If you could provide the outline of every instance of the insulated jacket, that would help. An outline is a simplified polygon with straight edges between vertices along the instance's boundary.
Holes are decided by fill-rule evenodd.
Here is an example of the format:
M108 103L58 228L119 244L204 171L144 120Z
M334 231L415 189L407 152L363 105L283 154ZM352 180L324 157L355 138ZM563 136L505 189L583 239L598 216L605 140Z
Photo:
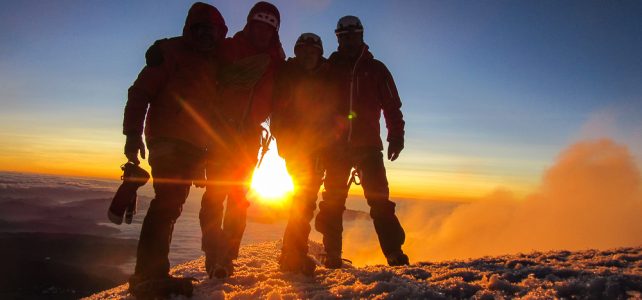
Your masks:
M380 136L380 117L383 112L388 133L387 141L398 141L403 142L405 124L401 110L401 102L392 76L384 64L374 58L368 49L368 45L364 45L360 54L356 59L351 59L335 51L329 58L331 79L336 83L338 88L337 113L343 116L340 127L342 133L338 144L354 148L376 148L383 151L383 146Z
M335 91L328 78L329 72L329 66L324 58L316 69L309 71L305 69L291 57L280 70L277 79L274 101L274 110L270 123L270 128L277 141L279 154L286 159L298 155L302 156L319 153L335 139L337 134L335 123L337 119L334 113L334 105L330 102L336 100Z
M238 32L231 38L225 39L221 51L222 67L219 74L220 89L218 100L214 109L214 126L222 132L222 140L227 143L235 139L237 143L246 143L250 139L258 141L259 127L269 116L272 110L272 104L273 88L277 70L283 63L285 56L277 34L276 33L271 46L267 51L260 51L254 48L246 37L249 25L245 26L244 30Z
M128 92L128 99L124 114L123 131L125 135L142 134L144 129L147 142L153 142L156 138L174 139L186 142L199 148L205 148L214 134L209 124L211 108L217 94L217 82L218 60L215 51L201 51L194 48L195 44L188 27L198 23L207 23L216 28L220 41L224 38L227 28L221 15L213 6L197 2L191 8L187 17L182 36L156 41L149 49L146 54L147 63Z

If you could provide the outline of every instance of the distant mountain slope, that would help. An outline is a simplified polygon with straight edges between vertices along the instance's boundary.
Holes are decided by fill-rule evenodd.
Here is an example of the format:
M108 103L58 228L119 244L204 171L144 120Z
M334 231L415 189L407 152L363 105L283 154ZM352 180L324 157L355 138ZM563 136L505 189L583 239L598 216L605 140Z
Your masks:
M549 299L553 298L642 299L642 247L617 249L605 251L594 250L573 252L567 251L540 252L465 260L437 262L419 262L407 267L372 266L331 270L319 266L314 278L280 273L276 262L280 247L279 241L243 246L234 276L224 281L206 279L202 258L172 268L173 275L197 278L193 299L243 299L352 298L403 299L412 298L435 299L462 298L493 299L510 298ZM128 295L126 284L88 297L92 299L134 298ZM321 251L320 245L311 242L311 252L317 254Z

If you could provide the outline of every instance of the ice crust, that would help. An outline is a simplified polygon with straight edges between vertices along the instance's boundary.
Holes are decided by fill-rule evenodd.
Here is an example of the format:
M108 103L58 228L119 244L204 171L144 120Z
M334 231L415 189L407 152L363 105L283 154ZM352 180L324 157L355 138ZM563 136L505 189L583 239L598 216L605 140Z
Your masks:
M418 262L406 267L391 267L379 265L360 267L349 266L338 270L329 270L319 265L314 278L279 272L277 261L281 242L275 241L244 246L235 264L236 270L233 277L223 280L207 280L202 258L179 265L171 269L174 276L194 277L199 280L195 285L193 299L333 299L337 298L398 299L502 299L506 298L527 299L579 298L608 299L642 299L642 247L616 249L604 251L592 250L572 252L568 251L539 252L462 260L434 262ZM134 299L127 291L127 284L91 296L87 299L110 299L117 298ZM310 252L318 257L323 249L318 243L310 242Z

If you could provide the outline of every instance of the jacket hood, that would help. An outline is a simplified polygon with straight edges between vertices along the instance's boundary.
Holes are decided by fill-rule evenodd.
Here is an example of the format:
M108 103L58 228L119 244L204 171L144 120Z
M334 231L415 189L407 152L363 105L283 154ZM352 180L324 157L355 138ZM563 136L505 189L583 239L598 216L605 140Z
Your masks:
M200 2L196 2L191 6L183 28L183 37L190 41L194 41L191 35L190 27L196 24L208 24L216 28L217 38L219 42L223 40L227 34L228 29L224 19L220 12L214 6Z
M253 6L250 11L247 17L247 23L250 23L252 21L257 21L266 23L273 27L278 31L280 24L281 17L278 8L272 4L264 1L260 1Z
M275 33L270 43L270 47L266 52L270 54L278 49L280 53L283 52L279 34L280 14L277 8L272 4L264 1L260 1L253 6L248 15L246 23L243 29L235 34L235 39L240 34L245 42L248 44L251 44L249 40L249 29L253 22L263 22L270 25L274 27ZM267 22L254 20L253 17L256 14L262 12L268 13L276 17L276 26ZM284 59L285 57L284 53L282 59Z

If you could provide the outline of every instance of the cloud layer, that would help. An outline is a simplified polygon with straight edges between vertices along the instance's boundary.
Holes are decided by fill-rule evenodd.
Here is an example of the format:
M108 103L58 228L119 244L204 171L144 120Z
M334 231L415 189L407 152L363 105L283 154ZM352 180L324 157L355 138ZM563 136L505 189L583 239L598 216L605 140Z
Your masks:
M640 173L628 149L607 139L579 142L563 151L553 166L545 172L540 186L536 191L522 198L514 196L509 190L498 190L478 201L458 206L450 213L435 216L428 205L415 205L398 213L407 233L407 241L404 248L413 261L475 257L536 250L605 248L642 245L642 198ZM358 264L384 263L383 256L377 251L363 252L358 249L378 247L373 228L361 223L347 228L344 237L346 254Z

